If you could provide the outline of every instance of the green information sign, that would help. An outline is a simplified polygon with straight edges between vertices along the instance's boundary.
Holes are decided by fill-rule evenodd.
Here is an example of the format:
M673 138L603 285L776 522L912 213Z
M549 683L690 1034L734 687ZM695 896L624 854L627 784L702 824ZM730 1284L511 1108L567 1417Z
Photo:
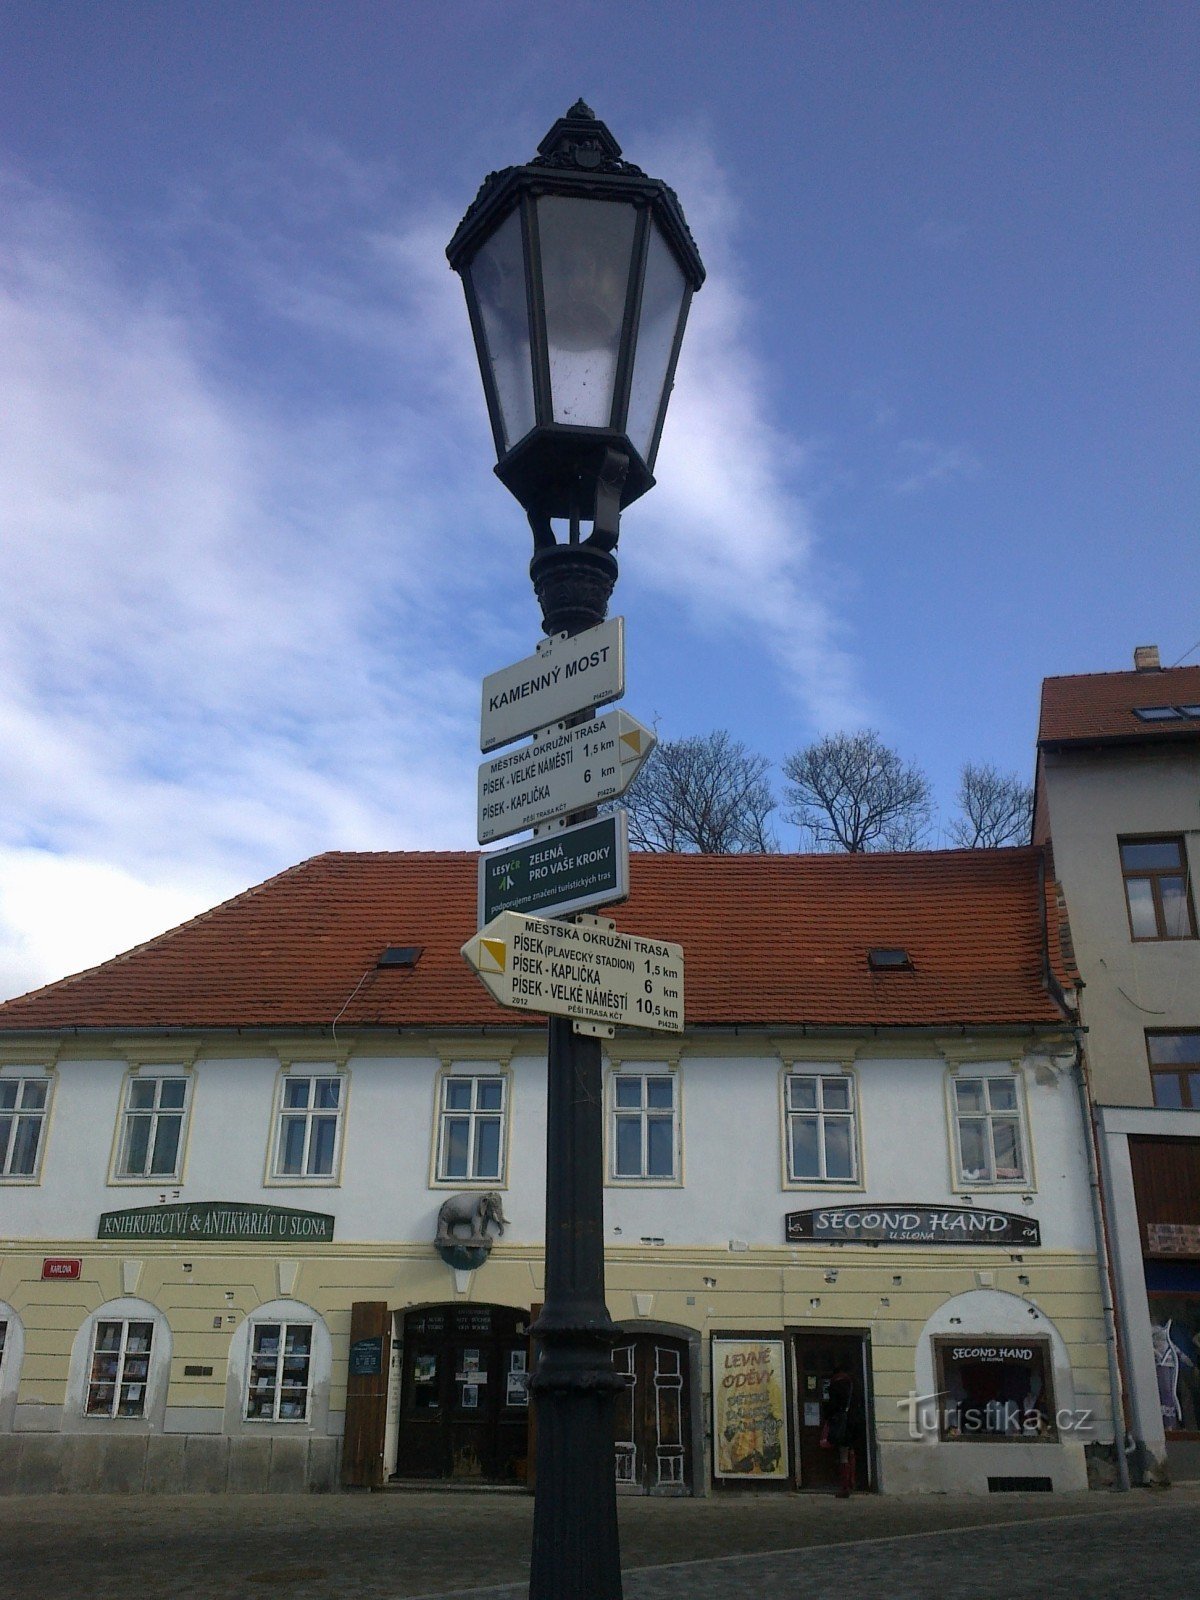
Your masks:
M623 809L610 814L479 858L478 901L479 924L482 928L505 910L552 916L615 903L628 898L628 848L627 815Z
M382 1371L382 1346L383 1342L381 1337L372 1337L351 1342L349 1357L349 1371L351 1375L360 1376L380 1375Z
M145 1240L156 1239L209 1241L296 1242L332 1241L335 1232L333 1215L250 1203L212 1201L168 1204L102 1213L99 1220L97 1239Z

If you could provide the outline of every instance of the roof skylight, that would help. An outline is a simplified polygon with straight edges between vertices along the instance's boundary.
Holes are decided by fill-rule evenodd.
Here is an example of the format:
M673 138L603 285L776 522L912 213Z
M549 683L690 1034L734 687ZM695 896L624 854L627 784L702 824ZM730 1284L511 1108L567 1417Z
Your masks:
M1134 714L1141 720L1147 722L1162 722L1182 719L1184 713L1179 707L1169 705L1134 708Z
M423 946L402 947L390 946L384 949L378 958L376 964L378 968L415 968L424 950Z
M867 956L869 968L876 971L887 971L912 969L912 962L906 949L898 947L873 947L868 950Z

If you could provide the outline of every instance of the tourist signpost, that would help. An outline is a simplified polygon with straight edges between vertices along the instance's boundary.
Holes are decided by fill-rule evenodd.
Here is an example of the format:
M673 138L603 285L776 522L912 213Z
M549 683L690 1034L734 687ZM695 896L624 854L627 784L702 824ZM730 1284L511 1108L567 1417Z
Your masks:
M684 1027L682 947L677 944L618 933L609 919L586 917L573 922L557 922L507 911L496 917L462 947L463 957L501 1005L596 1024L636 1026L679 1033Z
M483 679L480 748L485 753L579 712L619 699L624 693L624 618L614 617L574 635L559 634L542 642L536 654Z
M656 743L654 733L623 711L617 710L569 727L562 723L542 731L531 744L520 746L481 764L478 770L478 840L481 845L562 816L589 809L626 791Z
M683 1030L683 951L678 945L619 934L610 920L575 914L624 901L629 895L628 818L622 807L597 817L595 806L626 791L656 743L654 733L620 709L597 716L594 709L624 693L624 624L619 616L572 635L561 633L541 642L536 654L484 679L479 746L485 753L532 734L532 741L481 763L478 775L478 837L481 844L532 828L535 837L478 857L478 933L462 947L462 955L494 997L509 1008L572 1019L575 1033L610 1034L617 1024L678 1032ZM566 826L566 819L583 812L586 819Z

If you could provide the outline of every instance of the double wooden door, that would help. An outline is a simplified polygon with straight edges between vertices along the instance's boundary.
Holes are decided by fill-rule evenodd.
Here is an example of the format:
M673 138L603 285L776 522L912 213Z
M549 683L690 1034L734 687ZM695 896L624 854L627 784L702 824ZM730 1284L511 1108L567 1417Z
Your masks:
M503 1306L447 1305L409 1313L404 1320L401 1402L396 1467L397 1477L458 1479L500 1483L525 1481L528 1413L528 1312Z
M627 1493L682 1495L692 1492L687 1443L689 1431L688 1345L682 1340L656 1335L623 1335L613 1350L613 1365L625 1380L625 1388L616 1397L614 1433L617 1487Z

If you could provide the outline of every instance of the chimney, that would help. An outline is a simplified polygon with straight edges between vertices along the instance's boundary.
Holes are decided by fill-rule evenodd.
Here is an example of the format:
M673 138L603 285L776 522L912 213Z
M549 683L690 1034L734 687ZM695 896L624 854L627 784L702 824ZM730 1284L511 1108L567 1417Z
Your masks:
M1137 672L1145 672L1161 670L1159 647L1155 645L1141 645L1134 648L1134 667Z

